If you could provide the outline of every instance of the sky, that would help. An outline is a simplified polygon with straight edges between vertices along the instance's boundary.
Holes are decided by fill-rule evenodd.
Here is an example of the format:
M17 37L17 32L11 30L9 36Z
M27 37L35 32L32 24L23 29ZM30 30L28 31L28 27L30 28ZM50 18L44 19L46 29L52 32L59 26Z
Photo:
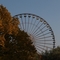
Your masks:
M0 0L0 4L4 5L8 10L11 14L12 16L22 13L32 13L37 15L41 17L47 21L50 25L54 32L56 44L56 46L60 46L60 0Z

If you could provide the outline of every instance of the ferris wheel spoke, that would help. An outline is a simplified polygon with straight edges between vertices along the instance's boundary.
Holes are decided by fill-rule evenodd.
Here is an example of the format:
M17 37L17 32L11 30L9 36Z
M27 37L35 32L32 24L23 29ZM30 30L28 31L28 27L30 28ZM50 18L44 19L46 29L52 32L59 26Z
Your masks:
M50 29L47 29L45 30L38 34L41 34L49 30Z
M44 48L52 49L52 47L49 47L44 45L38 44L38 46L40 46Z
M37 39L39 37L45 36L49 34L51 34L51 32L46 33L41 35L36 35Z
M46 26L42 27L44 28L39 29L39 31L36 31L32 34L36 34L42 31Z
M35 18L35 21L33 25L31 33L32 31L32 34L39 23L37 25L35 24L37 20ZM35 28L35 26L36 26L36 27Z
M26 15L24 15L25 21L25 26L24 30L26 31Z
M43 22L34 32L33 34L37 32L35 31L38 31L43 24Z
M27 31L28 33L29 27L29 18L28 16L28 22Z
M45 36L41 37L33 36L37 39L44 39L53 38L51 34L50 36Z
M37 43L41 44L50 45L54 45L51 43L45 43L37 42L36 45Z
M51 38L53 36L48 36L44 37L40 38L40 39Z
M36 40L33 42L38 43L44 43L42 42L46 43L50 43L54 40L48 40L50 41L44 40Z
M36 20L35 20L32 27L31 32L31 34L33 30L35 26L34 26L36 22Z
M32 27L31 25L33 24L33 19L35 18L32 18L31 22L30 25L31 23L30 28L30 33L32 29Z
M37 34L38 33L33 34L36 36L40 35L49 30L47 29L43 31Z
M50 41L54 41L50 39L46 40L36 39L38 40L34 42L41 41L39 42L44 41L48 41L46 42Z
M20 15L20 20L22 23L22 28L24 31L24 25L22 15ZM21 24L21 23L20 22L20 24Z
M38 28L38 26L40 22L39 22L36 24L36 27L33 29L32 34L36 28L37 26ZM34 25L34 26L35 26L35 25Z
M40 49L41 49L45 51L47 49L40 47L42 46L35 46L38 47Z
M38 51L36 52L40 53L43 52L43 49L41 49L38 47L36 47ZM44 49L44 51L45 51L45 50Z
M23 29L23 25L22 27L23 22L22 15L20 17L20 22L21 28L19 29Z

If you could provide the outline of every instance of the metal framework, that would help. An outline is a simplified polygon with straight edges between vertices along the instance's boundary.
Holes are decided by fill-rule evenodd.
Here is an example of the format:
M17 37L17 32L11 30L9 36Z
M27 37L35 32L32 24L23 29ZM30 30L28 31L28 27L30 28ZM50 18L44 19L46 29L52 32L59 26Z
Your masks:
M30 37L38 53L39 53L46 50L51 50L49 49L55 48L55 37L52 29L48 23L45 21L47 20L45 20L39 16L35 15L36 14L26 13L21 13L23 14L19 14L12 17L19 18L20 23L19 27L20 29L26 31L24 32L28 32L27 33Z

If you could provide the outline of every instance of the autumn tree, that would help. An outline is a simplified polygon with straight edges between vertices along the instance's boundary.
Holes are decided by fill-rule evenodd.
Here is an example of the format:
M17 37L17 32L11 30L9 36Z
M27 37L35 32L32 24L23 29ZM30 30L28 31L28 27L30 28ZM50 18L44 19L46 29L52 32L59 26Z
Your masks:
M19 26L18 28L19 22L18 18L11 17L11 15L8 11L4 6L0 5L0 59L3 60L36 60L36 50L34 45L33 44L32 40L31 40L26 32L20 30Z
M7 7L3 7L1 4L0 7L0 45L3 46L4 46L5 38L3 37L7 34L12 34L16 35L18 32L18 28L19 20L16 18L12 18L10 14L6 8Z

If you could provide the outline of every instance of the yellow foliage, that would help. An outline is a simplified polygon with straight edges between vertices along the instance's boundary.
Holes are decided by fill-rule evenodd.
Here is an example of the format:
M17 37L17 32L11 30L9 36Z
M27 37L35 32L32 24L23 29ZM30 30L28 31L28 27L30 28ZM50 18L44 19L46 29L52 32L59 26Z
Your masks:
M0 6L0 33L5 33L2 35L4 36L7 32L9 34L13 34L17 35L19 27L18 29L18 26L19 22L18 18L12 18L11 15L6 8L7 7L5 7L1 5ZM0 39L3 40L5 39ZM1 34L0 35L1 36ZM1 38L2 38L2 37L1 37Z

